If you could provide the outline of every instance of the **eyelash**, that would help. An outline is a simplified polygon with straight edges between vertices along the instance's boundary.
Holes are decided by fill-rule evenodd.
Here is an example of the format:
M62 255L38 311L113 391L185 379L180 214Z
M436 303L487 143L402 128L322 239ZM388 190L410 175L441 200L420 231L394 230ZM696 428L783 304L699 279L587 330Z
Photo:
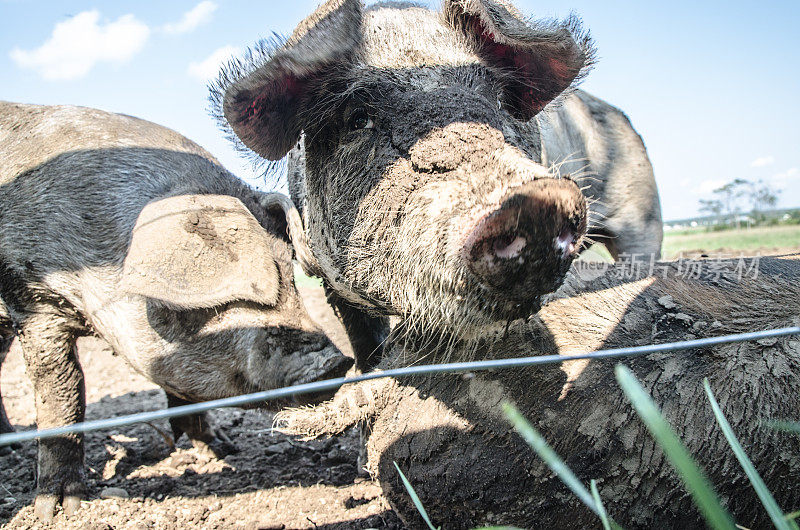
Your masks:
M374 128L374 120L363 107L359 107L351 113L347 121L348 128L352 131L366 129L370 129ZM365 121L363 125L360 124L364 119Z

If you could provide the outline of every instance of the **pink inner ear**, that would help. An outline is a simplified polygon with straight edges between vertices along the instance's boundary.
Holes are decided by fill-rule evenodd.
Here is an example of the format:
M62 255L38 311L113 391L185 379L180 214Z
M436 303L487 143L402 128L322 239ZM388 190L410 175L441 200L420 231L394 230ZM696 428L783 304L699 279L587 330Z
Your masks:
M296 141L301 131L301 126L297 116L303 99L316 78L312 76L302 77L283 70L272 71L272 77L249 89L242 89L234 98L231 104L231 123L237 135L248 147L269 160L280 160Z
M303 91L307 83L304 79L291 75L287 74L279 77L271 83L262 88L256 96L246 105L241 114L243 122L249 123L256 119L263 120L266 113L273 113L299 96Z
M264 107L264 103L267 98L267 94L262 93L251 100L249 104L244 108L241 114L242 121L249 123L256 117L261 115Z
M490 63L513 73L513 78L507 87L510 97L509 103L519 117L528 119L539 112L562 90L568 86L574 76L568 63L548 54L546 46L537 49L498 43L493 32L487 28L478 16L468 16L465 28L478 38L483 52L488 58Z
M550 69L553 75L557 77L560 81L564 82L568 79L570 74L569 69L566 63L555 58L552 57L547 59Z

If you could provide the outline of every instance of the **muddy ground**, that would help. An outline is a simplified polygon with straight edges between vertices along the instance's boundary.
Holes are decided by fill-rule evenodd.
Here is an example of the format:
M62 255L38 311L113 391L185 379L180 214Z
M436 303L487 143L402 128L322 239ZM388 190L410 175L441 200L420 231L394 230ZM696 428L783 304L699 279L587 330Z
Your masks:
M234 441L240 452L218 459L196 451L184 438L174 448L170 446L169 426L166 420L91 433L86 436L86 466L89 497L71 518L59 512L52 525L43 525L35 519L32 508L36 446L30 442L7 456L0 456L0 524L5 528L124 529L242 528L263 529L286 529L404 528L383 497L378 483L357 473L358 435L355 431L336 438L304 442L271 432L272 413L256 410L229 409L211 412L214 420ZM97 419L163 408L167 404L163 391L132 370L99 339L89 338L79 340L79 353L87 384L87 419ZM19 431L34 428L35 415L31 387L27 379L19 347L15 344L2 368L1 392L11 421ZM349 351L343 329L324 301L321 287L302 287L302 293L310 313L343 351Z

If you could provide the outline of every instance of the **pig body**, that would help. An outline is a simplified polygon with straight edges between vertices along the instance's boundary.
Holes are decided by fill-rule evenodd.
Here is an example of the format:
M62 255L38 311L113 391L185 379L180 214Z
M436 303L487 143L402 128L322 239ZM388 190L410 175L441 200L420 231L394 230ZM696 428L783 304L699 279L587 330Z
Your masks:
M84 413L83 377L75 352L76 336L94 333L103 339L136 370L165 389L170 406L220 398L343 374L350 364L310 319L294 286L287 227L294 229L289 199L255 191L226 171L202 148L173 131L136 118L79 107L49 107L2 102L0 108L0 320L4 356L13 332L19 339L36 395L37 427L44 428L82 421ZM82 436L70 435L39 442L37 513L47 520L61 498L67 512L77 507L84 490ZM185 432L197 444L215 446L224 435L214 432L201 415L172 421L176 437Z
M786 337L610 361L579 361L531 368L397 380L375 380L343 388L330 403L316 408L282 413L275 422L293 434L332 434L360 421L367 425L367 469L378 476L393 507L411 527L422 523L394 467L394 461L410 480L434 523L458 529L498 524L530 528L583 528L600 526L598 518L573 495L512 429L502 413L502 402L511 401L545 438L584 484L596 478L601 498L610 516L625 528L695 528L703 526L702 518L678 476L616 383L613 366L620 361L632 370L711 481L722 502L744 528L770 527L768 515L717 425L702 386L705 377L744 448L784 513L800 507L800 489L795 478L800 470L800 437L765 426L765 420L796 420L800 399L800 337ZM587 283L570 276L555 297L531 320L479 345L462 344L457 350L468 360L476 346L484 357L512 357L541 354L575 354L595 349L635 346L800 324L800 261L761 259L758 278L739 279L736 273L696 280L682 277L676 266L669 267L667 275L628 279L624 264ZM384 366L437 358L437 349L407 342L388 348ZM732 272L738 263L734 260L721 264Z
M418 332L447 329L464 338L536 312L543 296L557 289L587 233L608 243L613 253L659 254L661 239L661 215L652 170L641 140L622 113L582 91L550 104L584 74L592 62L593 47L577 22L527 22L509 2L488 0L446 1L440 14L407 2L384 2L363 10L358 0L329 0L300 25L286 43L263 43L223 71L211 95L218 117L231 136L262 157L276 161L289 153L289 190L305 218L310 243L330 298L342 317L362 369L374 364L388 330L386 317L396 315L411 322ZM588 215L580 188L589 200Z
M644 143L623 112L602 100L581 90L577 90L537 116L541 138L543 166L556 167L561 174L574 175L591 203L592 218L597 223L591 230L593 239L604 244L615 258L636 256L640 259L659 258L663 234L663 226L659 198L651 164L647 155Z

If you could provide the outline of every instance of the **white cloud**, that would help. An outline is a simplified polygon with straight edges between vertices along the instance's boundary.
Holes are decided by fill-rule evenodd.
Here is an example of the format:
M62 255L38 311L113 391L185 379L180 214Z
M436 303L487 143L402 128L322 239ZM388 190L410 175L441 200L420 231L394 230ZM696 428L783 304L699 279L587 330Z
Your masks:
M188 72L191 76L204 81L211 79L217 75L223 63L232 56L238 54L240 50L234 46L228 45L220 48L211 53L206 59L198 62L191 62L188 68Z
M183 14L181 20L175 23L166 24L161 28L164 32L172 34L181 34L189 32L195 29L201 25L211 20L211 16L218 6L213 2L209 0L204 0L190 10Z
M711 194L715 190L725 185L728 182L724 180L707 180L700 183L691 190L691 193L698 196Z
M772 165L775 161L773 156L765 156L754 159L751 163L749 167L764 167L770 165Z
M142 49L149 36L149 28L130 14L123 16L112 22L100 23L100 13L96 10L82 12L66 20L56 24L49 39L36 49L24 50L15 47L10 53L10 57L19 67L35 70L46 80L69 80L85 76L99 61L118 64L129 60Z

